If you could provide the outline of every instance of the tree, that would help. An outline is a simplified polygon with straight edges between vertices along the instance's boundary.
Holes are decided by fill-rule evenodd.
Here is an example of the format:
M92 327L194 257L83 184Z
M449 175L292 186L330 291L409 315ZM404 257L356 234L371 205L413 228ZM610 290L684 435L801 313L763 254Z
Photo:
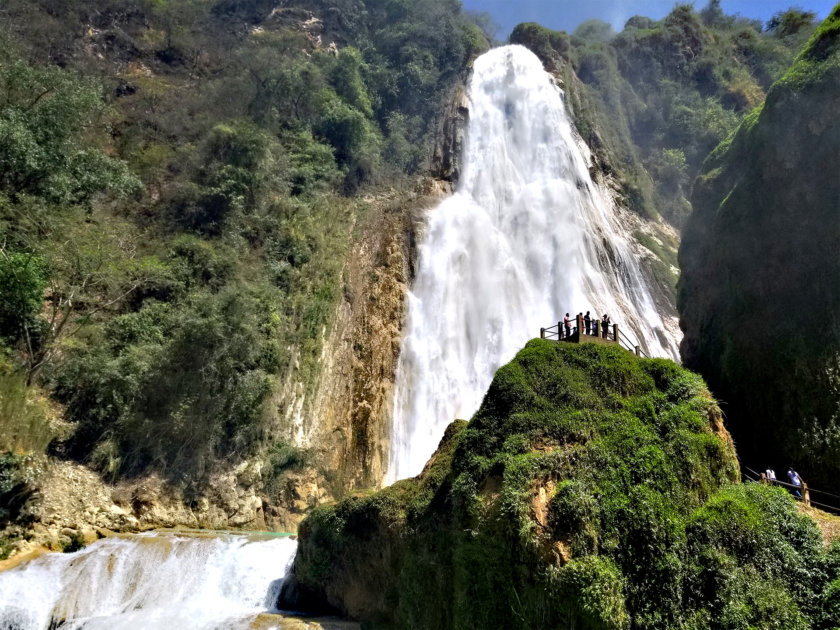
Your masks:
M735 17L726 15L721 7L721 0L709 0L708 4L699 12L703 24L712 28L729 28L735 24Z
M770 20L766 23L766 30L777 37L782 38L797 34L804 28L813 25L816 18L816 12L805 11L798 7L791 7L788 10L774 14Z
M39 313L43 307L44 323L39 327L37 343L27 339L26 366L27 384L30 384L43 367L55 358L63 342L79 333L99 315L117 307L152 276L160 264L153 258L139 256L136 243L127 227L113 220L108 227L97 225L96 219L80 224L69 221L55 226L51 238L40 244L44 267L49 273L44 276L47 290L45 302L38 302Z
M3 247L0 251L0 336L13 343L23 340L31 347L40 327L38 320L43 305L44 291L47 285L46 271L43 260L32 253L18 252L8 252Z
M100 88L95 81L55 67L35 68L20 59L0 64L0 135L4 140L0 145L0 189L15 201L23 195L34 195L53 203L73 205L88 205L96 193L108 191L120 196L127 196L137 192L141 187L139 180L131 173L124 162L112 158L90 144L87 129L98 125L105 109Z
M598 19L590 19L581 23L574 32L574 35L582 39L597 42L605 43L611 40L615 35L615 31L609 23Z

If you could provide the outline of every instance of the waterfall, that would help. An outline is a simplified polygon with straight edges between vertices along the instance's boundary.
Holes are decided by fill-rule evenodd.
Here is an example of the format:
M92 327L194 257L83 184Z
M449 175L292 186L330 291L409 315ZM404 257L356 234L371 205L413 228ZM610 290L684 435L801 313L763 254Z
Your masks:
M251 628L257 615L272 608L277 586L291 565L297 544L288 537L251 537L244 535L189 536L155 533L102 539L73 554L47 554L0 574L0 627L18 630L44 630L60 626L64 630L172 629L177 628L210 629Z
M594 317L606 313L651 355L678 357L677 341L668 335L648 289L628 235L610 201L594 183L564 107L561 93L536 56L522 46L507 46L487 52L476 60L468 92L470 114L463 160L463 173L456 192L431 212L419 255L418 272L408 299L407 329L397 369L388 481L419 474L452 419L469 417L477 410L496 370L513 357L526 341L568 314L590 311Z

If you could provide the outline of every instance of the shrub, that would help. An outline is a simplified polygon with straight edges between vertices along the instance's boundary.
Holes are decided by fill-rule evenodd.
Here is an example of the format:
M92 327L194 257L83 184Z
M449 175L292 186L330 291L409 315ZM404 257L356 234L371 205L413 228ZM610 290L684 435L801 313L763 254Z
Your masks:
M31 253L17 252L11 254L0 250L0 336L12 343L22 340L29 345L37 344L40 325L39 316L43 308L44 292L47 285L47 274L45 264L41 258Z
M0 366L0 453L5 452L21 454L44 454L55 434L50 424L46 405L33 388L27 387L23 376L14 372L4 361Z

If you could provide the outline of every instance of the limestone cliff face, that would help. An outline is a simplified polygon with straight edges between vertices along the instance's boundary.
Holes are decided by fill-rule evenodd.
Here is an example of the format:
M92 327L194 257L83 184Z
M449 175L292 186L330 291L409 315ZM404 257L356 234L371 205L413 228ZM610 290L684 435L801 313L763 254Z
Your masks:
M361 219L357 229L360 236L354 244L343 274L343 295L332 331L325 343L320 384L311 410L312 436L309 441L318 452L323 466L334 473L337 488L378 486L387 465L394 374L400 349L406 289L410 273L414 230L411 210L405 206L413 203L392 199L373 199L368 214Z
M837 105L840 94L840 6L818 30L786 75L769 90L765 104L748 116L737 132L710 155L696 184L692 202L695 209L684 232L680 261L683 273L679 289L681 324L685 334L681 350L685 363L705 376L714 394L726 402L724 409L741 455L755 466L796 464L813 486L838 489L840 469L840 382L837 375L840 364L840 265L836 250L840 239L840 146Z

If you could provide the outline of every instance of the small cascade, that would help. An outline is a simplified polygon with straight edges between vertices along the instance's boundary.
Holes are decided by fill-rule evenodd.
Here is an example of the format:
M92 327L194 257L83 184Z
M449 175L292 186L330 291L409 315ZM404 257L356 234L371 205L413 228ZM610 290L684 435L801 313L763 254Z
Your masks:
M288 537L235 535L187 536L164 533L151 533L100 540L73 554L47 554L0 574L0 628L19 630L45 630L55 628L66 630L145 630L186 628L203 630L251 628L258 615L273 608L279 584L291 566L298 543Z
M535 55L522 46L507 46L490 51L476 60L468 92L470 116L463 159L463 174L456 193L431 212L419 256L418 274L408 300L407 327L397 371L388 482L419 474L452 419L469 417L477 410L496 370L515 355L525 342L566 314L590 311L596 317L606 313L651 356L678 357L678 341L668 334L647 287L627 229L623 226L612 204L594 183L563 104L562 94Z

